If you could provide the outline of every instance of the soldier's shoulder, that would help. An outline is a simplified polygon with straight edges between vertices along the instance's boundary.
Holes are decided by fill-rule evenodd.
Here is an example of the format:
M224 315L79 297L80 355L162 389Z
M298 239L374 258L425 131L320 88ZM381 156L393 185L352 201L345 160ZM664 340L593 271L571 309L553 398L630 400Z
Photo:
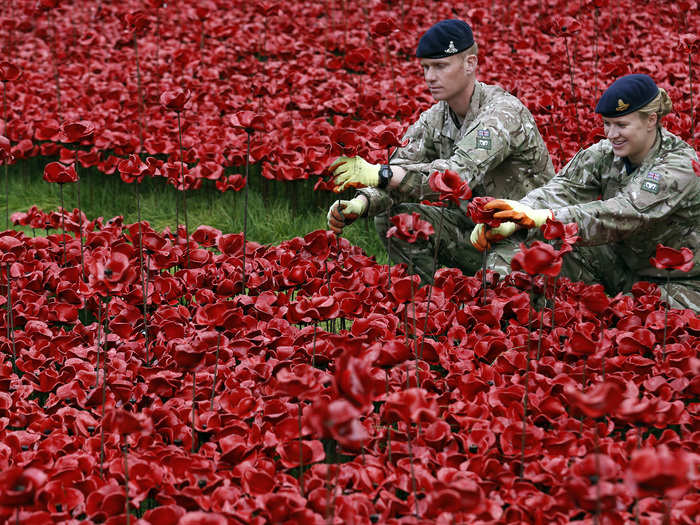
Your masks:
M661 130L661 144L659 152L660 156L671 158L680 163L685 164L690 161L697 160L697 154L692 146L676 135L662 127Z
M510 106L527 109L523 102L517 97L498 85L492 85L483 83L479 83L484 93L485 104L501 106Z
M449 107L447 103L443 101L439 101L426 110L421 113L418 120L422 125L434 126L444 121L445 117L449 110Z

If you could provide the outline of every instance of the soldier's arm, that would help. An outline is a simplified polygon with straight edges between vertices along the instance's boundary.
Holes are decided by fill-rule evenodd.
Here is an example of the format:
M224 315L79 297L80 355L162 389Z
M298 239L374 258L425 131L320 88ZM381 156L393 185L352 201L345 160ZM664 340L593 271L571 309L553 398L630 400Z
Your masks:
M406 145L396 150L392 156L391 163L393 175L389 182L388 191L377 188L365 188L358 190L358 194L362 195L368 200L367 216L373 216L386 210L393 205L392 191L400 187L407 170L419 170L430 163L437 155L433 139L434 129L428 124L430 109L429 112L423 113L417 122L410 126L402 140Z
M612 198L568 206L554 210L555 217L562 222L578 222L582 245L596 245L619 241L659 223L667 221L675 211L700 196L700 179L694 174L690 160L687 156L676 154L669 154L660 162L634 177L621 192Z
M586 149L579 151L559 172L559 173L544 185L529 192L520 202L534 209L548 208L553 209L562 208L573 204L597 200L601 192L602 183L600 174L608 169L612 158L605 150L604 140Z
M525 108L518 102L507 101L500 104L496 102L484 108L480 116L472 122L466 133L456 144L454 155L445 159L436 159L425 164L403 165L404 171L396 177L395 184L390 186L404 200L418 200L438 198L430 188L428 182L430 175L436 171L444 171L448 169L456 172L474 190L478 190L485 174L500 164L528 140L528 131L524 122L529 119L521 113Z

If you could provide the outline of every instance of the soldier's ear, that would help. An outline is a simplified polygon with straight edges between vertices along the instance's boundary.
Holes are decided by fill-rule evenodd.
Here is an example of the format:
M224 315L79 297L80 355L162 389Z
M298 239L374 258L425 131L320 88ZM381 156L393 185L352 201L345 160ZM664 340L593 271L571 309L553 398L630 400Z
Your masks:
M473 54L467 54L464 59L464 66L466 74L471 74L475 73L478 60L477 56Z
M655 128L658 122L658 115L655 111L654 113L650 113L647 117L647 126L649 131L650 131Z

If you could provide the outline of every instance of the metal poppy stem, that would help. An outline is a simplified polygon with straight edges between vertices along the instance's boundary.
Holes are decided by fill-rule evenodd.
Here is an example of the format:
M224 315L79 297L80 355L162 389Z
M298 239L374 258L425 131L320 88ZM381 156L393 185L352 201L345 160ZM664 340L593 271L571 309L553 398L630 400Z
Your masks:
M81 205L80 192L80 177L78 176L76 181L77 185L77 193L78 215L79 233L81 252L81 279L85 282L84 255L84 240L82 232L83 228L82 217ZM76 147L75 154L75 170L77 176L78 170L78 151Z
M410 461L410 465L411 483L414 500L415 512L415 516L419 518L419 511L417 497L416 480L413 462L414 460L412 449L411 439L410 432L410 424L407 424L407 436L408 446Z
M143 112L144 106L142 90L141 85L141 77L139 64L138 49L137 39L136 34L134 34L133 41L133 45L134 49L136 66L137 78L137 89L139 97L139 131L140 147L140 151L143 151Z
M527 294L530 296L530 303L528 306L528 334L526 352L526 367L524 375L525 389L523 400L523 417L522 424L521 447L521 465L519 478L524 479L525 461L526 427L527 413L528 409L529 383L530 355L531 330L532 312L532 298L531 294Z
M426 331L428 327L428 323L431 301L435 275L437 268L437 257L440 241L443 223L445 206L441 208L440 218L437 232L436 233L436 240L434 249L433 264L433 281L429 285L427 297L427 302L425 318L419 353L419 356L422 361L423 351Z
M9 187L8 164L7 159L4 163L5 187L5 210L6 220L5 229L9 229ZM6 86L7 82L3 80L3 120L4 124L3 131L5 135L8 135L7 128L7 113L6 90Z
M106 363L107 359L107 337L108 317L109 313L108 308L110 299L108 295L105 304L105 312L103 333L105 342L105 352L103 358L103 370L102 393L102 399L101 430L101 440L100 463L100 477L104 479L103 474L104 450L104 422L105 414L106 392L106 379L107 367Z
M668 318L669 300L670 273L670 271L667 271L666 292L666 304L664 310L664 328L662 348L662 359L665 359L665 348L667 337Z
M575 112L575 116L577 125L577 139L581 139L581 133L579 120L578 115L578 110L577 106L578 100L575 93L574 72L573 66L570 55L568 43L568 38L565 34L564 38L567 60L569 68L570 78L570 82L573 104Z
M248 195L250 155L251 130L246 129L247 139L246 159L245 170L244 202L244 215L243 236L242 259L242 271L241 286L242 284L241 294L245 294L246 278L246 255L247 233L248 205Z
M62 264L66 265L66 252L65 229L65 212L63 192L63 183L58 183L59 185L61 205L62 230L63 259Z
M487 278L487 273L486 271L488 263L488 251L489 251L488 247L482 252L482 293L483 291L482 300L482 305L486 305L486 300Z
M182 137L180 117L180 111L177 111L179 141L180 153L180 168L183 197L183 214L185 223L186 243L186 259L185 268L189 268L189 231L188 226L187 203L187 193L184 176L184 159L182 141ZM178 227L176 227L176 236L180 237L177 231Z
M690 135L693 139L693 145L695 148L696 141L694 132L695 126L695 114L693 100L692 63L692 54L689 49L688 57L689 69L690 98L691 116L691 126Z
M414 294L413 267L412 257L409 261L409 273L411 281L410 292L411 290L411 304L413 308L412 344L415 358L415 364L416 386L420 389L419 368L419 364L418 349L416 343L416 310ZM407 341L408 339L408 318L406 327L407 335ZM406 309L406 318L408 315L408 306Z
M128 439L126 435L122 435L126 443L123 445L124 457L125 490L125 494L126 498L125 503L126 525L130 525L130 518L129 505L130 501L129 494L129 490L128 483L129 485L128 466L128 443L126 440Z
M196 449L195 419L196 411L195 399L196 387L196 372L197 371L193 370L192 375L192 416L191 420L192 434L192 441L191 452L194 453Z
M6 264L7 284L7 338L11 341L12 353L12 358L13 372L16 373L18 372L16 364L17 359L13 327L13 312L12 307L11 286L10 265L8 261Z
M141 217L140 194L140 184L138 181L135 185L137 208L137 217L139 228L139 263L142 289L143 303L144 340L145 354L145 363L147 367L149 364L148 330L147 313L147 305L148 291L146 281L146 277L144 269L143 256L143 246Z
M303 433L302 424L302 411L301 400L298 403L298 414L299 444L299 479L300 493L303 498L304 494L303 465L304 467L303 458L303 452L302 431Z
M387 441L388 461L391 465L391 458L392 454L391 447L391 433L392 429L391 424L387 424ZM386 397L388 400L389 392L389 369L385 369L386 379Z
M217 342L217 346L215 358L214 375L213 380L211 397L210 402L210 410L214 410L214 400L216 388L218 362L221 337L221 332L218 332Z
M99 384L99 373L100 363L101 341L102 315L101 306L101 302L98 301L98 316L97 339L97 358L95 370L96 378L95 384L95 388L97 388Z

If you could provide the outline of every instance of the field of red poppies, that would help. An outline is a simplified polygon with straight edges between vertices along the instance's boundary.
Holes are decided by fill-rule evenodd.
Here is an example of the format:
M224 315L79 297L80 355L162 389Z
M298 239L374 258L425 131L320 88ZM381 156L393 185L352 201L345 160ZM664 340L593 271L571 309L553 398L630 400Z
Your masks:
M436 271L434 286L422 286L405 265L383 266L344 239L326 231L303 232L277 245L262 245L245 234L203 226L189 231L184 197L173 212L179 226L156 232L149 223L87 217L79 210L43 210L30 205L5 220L47 232L35 237L10 228L0 233L0 515L8 523L208 524L321 523L589 523L692 524L700 514L700 344L700 316L690 311L666 309L664 287L638 282L629 295L607 296L601 287L556 278L563 256L575 247L576 225L547 224L544 241L521 251L507 277L486 271L470 277L448 267ZM220 191L247 191L250 174L280 181L311 179L325 192L324 168L341 152L383 160L416 115L432 104L413 54L418 35L438 19L460 17L472 23L480 49L479 79L504 86L530 106L558 167L603 131L591 110L597 97L616 75L648 72L675 102L665 126L693 144L698 137L696 67L700 29L698 1L663 2L527 0L520 2L474 1L459 6L426 0L281 2L274 0L125 1L9 0L0 7L2 106L0 171L35 156L43 160L46 184L77 184L86 169L136 185L147 177L165 178L176 191L214 183ZM392 234L407 239L436 234L411 217L396 217ZM654 263L663 268L685 268L688 253L660 247ZM447 172L432 181L444 198L467 194ZM483 200L475 199L472 213L482 213Z

